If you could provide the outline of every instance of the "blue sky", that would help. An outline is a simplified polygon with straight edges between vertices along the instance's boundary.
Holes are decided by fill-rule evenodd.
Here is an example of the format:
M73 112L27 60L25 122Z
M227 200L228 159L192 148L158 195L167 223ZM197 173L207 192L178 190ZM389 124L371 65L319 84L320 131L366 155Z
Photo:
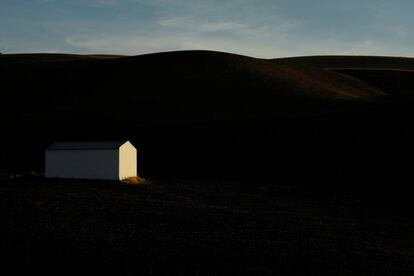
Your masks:
M230 52L265 58L291 56L330 54L414 56L414 33L410 30L414 24L414 1L410 0L289 0L152 0L0 0L0 51L4 53L43 52L53 52L95 54L122 54L135 55L153 52L194 49L204 49Z

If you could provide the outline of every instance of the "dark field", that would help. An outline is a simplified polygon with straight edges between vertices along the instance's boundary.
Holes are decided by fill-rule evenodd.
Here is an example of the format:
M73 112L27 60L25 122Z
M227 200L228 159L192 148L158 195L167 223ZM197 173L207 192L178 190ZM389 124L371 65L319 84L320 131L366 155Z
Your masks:
M112 182L37 180L1 181L0 186L0 212L2 220L0 231L0 260L10 272L35 271L55 271L71 273L76 271L102 273L133 274L138 272L172 274L212 274L257 273L272 275L412 275L414 271L414 224L411 195L395 195L376 193L364 193L350 189L307 188L291 185L285 187L282 183L195 181L180 180L174 181L159 180L149 185L131 186Z
M248 273L276 275L414 275L413 165L414 161L414 58L344 56L304 57L267 60L210 51L184 51L136 56L89 56L37 54L0 56L1 109L0 173L3 177L35 171L41 174L44 168L44 149L54 141L93 141L130 140L138 149L138 173L145 178L155 179L151 185L131 186L108 182L78 182L37 179L0 181L0 260L11 272L50 270L57 266L57 272L75 272L84 265L89 272L120 274L154 273L173 274L236 274ZM197 181L193 179L213 179L209 181Z
M79 141L130 140L139 150L139 171L144 177L233 179L272 179L275 174L288 180L306 170L305 184L310 178L330 184L332 180L387 188L389 181L401 183L401 179L412 178L411 167L414 160L414 126L413 75L414 59L386 57L303 57L286 59L266 60L225 53L202 51L185 51L135 56L87 56L46 54L2 55L0 59L1 106L0 110L2 129L0 144L4 145L0 155L0 169L13 172L35 170L42 173L44 166L44 149L55 141ZM303 183L301 178L292 183ZM380 71L374 68L386 68Z

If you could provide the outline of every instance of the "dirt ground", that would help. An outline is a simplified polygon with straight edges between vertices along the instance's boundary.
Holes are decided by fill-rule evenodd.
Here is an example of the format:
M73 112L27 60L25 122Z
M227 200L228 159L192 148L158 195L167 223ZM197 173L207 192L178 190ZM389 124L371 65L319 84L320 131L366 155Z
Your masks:
M413 275L414 269L414 217L410 211L409 199L389 200L385 195L357 196L350 192L318 189L310 190L299 186L252 183L235 183L219 181L165 180L155 180L149 185L130 185L111 182L54 180L35 179L31 180L1 180L0 185L0 212L2 221L0 229L0 261L6 271L18 274L23 271L53 271L73 273L78 271L122 275L161 273L166 274L216 274L255 273L281 275Z

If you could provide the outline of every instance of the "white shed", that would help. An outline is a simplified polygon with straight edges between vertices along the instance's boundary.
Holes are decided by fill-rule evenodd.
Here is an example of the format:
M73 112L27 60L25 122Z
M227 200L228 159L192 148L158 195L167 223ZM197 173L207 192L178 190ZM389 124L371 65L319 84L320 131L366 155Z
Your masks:
M45 156L45 176L48 178L61 178L90 179L121 180L130 177L137 176L137 150L128 140L121 142L56 142L46 149Z

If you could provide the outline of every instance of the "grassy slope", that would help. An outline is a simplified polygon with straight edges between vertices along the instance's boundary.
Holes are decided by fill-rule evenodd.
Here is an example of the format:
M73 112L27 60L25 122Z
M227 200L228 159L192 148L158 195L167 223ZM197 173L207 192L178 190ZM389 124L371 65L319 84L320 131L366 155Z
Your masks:
M102 58L75 56L62 56L46 55L47 62L40 62L42 55L0 57L0 78L5 91L1 96L4 135L1 142L8 145L1 156L0 163L11 168L17 166L42 168L43 148L54 140L123 139L128 138L138 145L144 173L151 175L164 174L226 176L236 177L264 175L269 176L280 170L288 169L287 175L299 168L322 175L337 174L350 170L367 171L376 170L388 163L388 159L396 157L391 146L398 137L398 152L410 152L412 130L406 127L411 115L410 104L385 104L374 99L383 98L384 92L353 77L299 64L289 64L223 53L202 51L184 51L129 57ZM18 63L7 61L8 57L18 59Z
M370 56L306 56L304 57L297 57L285 58L273 59L272 61L277 63L281 62L283 63L304 64L321 68L364 68L368 69L372 68L393 69L414 70L414 58L402 57L392 57Z
M104 118L109 121L120 122L122 116L136 125L146 125L239 119L281 116L306 116L308 109L318 110L323 102L335 100L367 100L383 95L382 91L371 87L360 81L343 75L303 66L280 64L274 64L265 60L214 52L194 51L156 54L142 56L104 59L87 56L59 55L3 55L0 59L0 79L6 88L1 96L10 109L18 109L23 120L46 123L50 122L63 121L69 124L78 124L85 120L96 123ZM5 108L4 113L10 112Z
M359 56L312 56L308 57L300 57L276 59L272 61L276 63L301 64L341 73L359 79L376 88L394 95L413 96L414 86L414 58L394 57Z
M367 198L359 193L354 194L313 192L302 187L270 186L256 182L249 185L212 181L161 181L149 186L130 186L107 182L96 182L44 180L26 181L21 180L12 182L0 182L0 212L2 219L0 230L0 260L4 273L10 269L17 274L25 269L32 273L38 269L53 270L57 265L60 273L72 274L79 270L97 273L115 273L119 275L132 275L137 273L188 274L216 274L253 273L276 275L410 275L414 272L413 257L414 257L412 203L408 198L391 203L388 198L375 197L371 192Z
M376 102L371 99L395 89L379 89L350 77L297 64L272 64L268 61L211 52L183 52L104 60L87 58L66 61L32 62L16 64L0 62L1 80L4 90L2 104L1 164L11 167L41 165L44 146L53 139L109 139L130 138L139 148L140 170L145 176L176 175L192 178L211 177L213 181L161 181L149 186L125 186L108 182L26 181L0 181L0 212L3 225L0 229L0 261L17 273L19 269L60 266L60 271L71 272L80 264L87 264L93 273L112 272L107 266L118 265L114 273L130 275L136 272L223 274L249 273L296 275L413 275L413 235L411 176L414 147L413 114L412 103L405 98ZM227 183L216 179L226 177L243 179L242 183ZM322 183L329 184L331 190L313 190Z
M96 125L103 121L115 125L124 120L130 121L134 126L216 121L287 116L307 116L318 110L327 102L342 100L362 101L369 100L384 95L383 91L371 87L363 82L344 75L298 65L274 64L269 61L216 52L192 51L155 54L133 57L109 58L105 59L87 56L59 55L6 55L0 58L0 79L5 89L1 96L2 102L7 103L2 110L4 115L15 109L19 111L20 124L54 124L63 123L67 126L88 124Z

